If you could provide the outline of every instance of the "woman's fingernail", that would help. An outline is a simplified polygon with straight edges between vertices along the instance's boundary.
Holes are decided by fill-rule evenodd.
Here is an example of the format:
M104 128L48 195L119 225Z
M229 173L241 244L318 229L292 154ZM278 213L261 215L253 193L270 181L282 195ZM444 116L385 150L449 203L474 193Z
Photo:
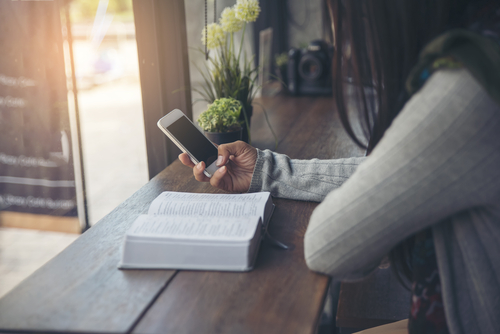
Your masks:
M222 174L224 174L226 171L227 167L226 166L222 166L224 167L219 168L219 172Z
M223 161L223 156L219 155L216 162L216 166L221 166Z
M203 167L201 162L197 164L197 169L199 170L203 170Z

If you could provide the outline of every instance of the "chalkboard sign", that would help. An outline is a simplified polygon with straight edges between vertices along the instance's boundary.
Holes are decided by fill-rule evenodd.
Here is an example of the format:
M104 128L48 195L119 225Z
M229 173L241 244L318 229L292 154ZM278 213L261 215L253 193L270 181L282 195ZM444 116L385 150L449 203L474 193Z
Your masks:
M70 128L67 99L67 93L59 1L0 1L0 206L0 210L58 216L77 216L75 181Z

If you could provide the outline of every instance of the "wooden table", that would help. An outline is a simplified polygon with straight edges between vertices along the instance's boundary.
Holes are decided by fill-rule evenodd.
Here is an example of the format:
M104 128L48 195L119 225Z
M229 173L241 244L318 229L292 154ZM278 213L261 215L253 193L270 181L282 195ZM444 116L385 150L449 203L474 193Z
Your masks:
M27 331L146 333L315 333L329 283L328 277L311 272L305 264L303 253L303 239L310 216L317 203L274 199L276 208L269 227L271 235L287 244L294 245L293 249L285 251L263 245L258 256L255 269L248 273L241 273L162 270L117 270L124 234L138 215L146 212L151 201L163 191L217 192L208 185L196 182L190 170L176 161L95 225L61 253L33 274L0 300L0 331ZM278 96L259 100L266 108L279 140L278 152L287 154L293 158L323 158L360 156L364 153L353 144L342 129L338 117L333 111L331 98L288 97ZM252 121L253 144L262 149L274 147L274 141L265 121L260 107L256 104Z

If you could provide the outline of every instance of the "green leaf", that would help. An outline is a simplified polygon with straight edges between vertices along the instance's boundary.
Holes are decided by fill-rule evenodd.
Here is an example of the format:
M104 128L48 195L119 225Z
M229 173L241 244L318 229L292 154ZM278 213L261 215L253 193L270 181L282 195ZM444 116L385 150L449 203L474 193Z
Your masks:
M201 114L198 120L198 124L206 131L215 132L226 132L234 130L240 127L238 119L240 115L241 109L240 102L232 98L221 98L216 100L211 104L209 105L207 110Z

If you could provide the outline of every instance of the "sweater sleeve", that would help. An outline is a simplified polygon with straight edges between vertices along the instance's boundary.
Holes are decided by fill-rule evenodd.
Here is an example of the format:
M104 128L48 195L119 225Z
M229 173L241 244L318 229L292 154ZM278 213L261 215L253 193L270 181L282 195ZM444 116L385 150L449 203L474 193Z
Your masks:
M465 210L480 206L498 205L500 198L500 109L466 69L437 71L424 86L405 106L372 153L340 188L331 192L312 214L304 242L306 262L311 269L340 278L354 278L374 268L395 245L419 231Z
M249 192L268 191L275 197L318 202L322 201L328 193L342 185L354 172L359 164L364 161L365 157L326 160L313 159L309 160L299 160L291 159L285 155L272 152L268 150L263 151L256 149L258 154Z

